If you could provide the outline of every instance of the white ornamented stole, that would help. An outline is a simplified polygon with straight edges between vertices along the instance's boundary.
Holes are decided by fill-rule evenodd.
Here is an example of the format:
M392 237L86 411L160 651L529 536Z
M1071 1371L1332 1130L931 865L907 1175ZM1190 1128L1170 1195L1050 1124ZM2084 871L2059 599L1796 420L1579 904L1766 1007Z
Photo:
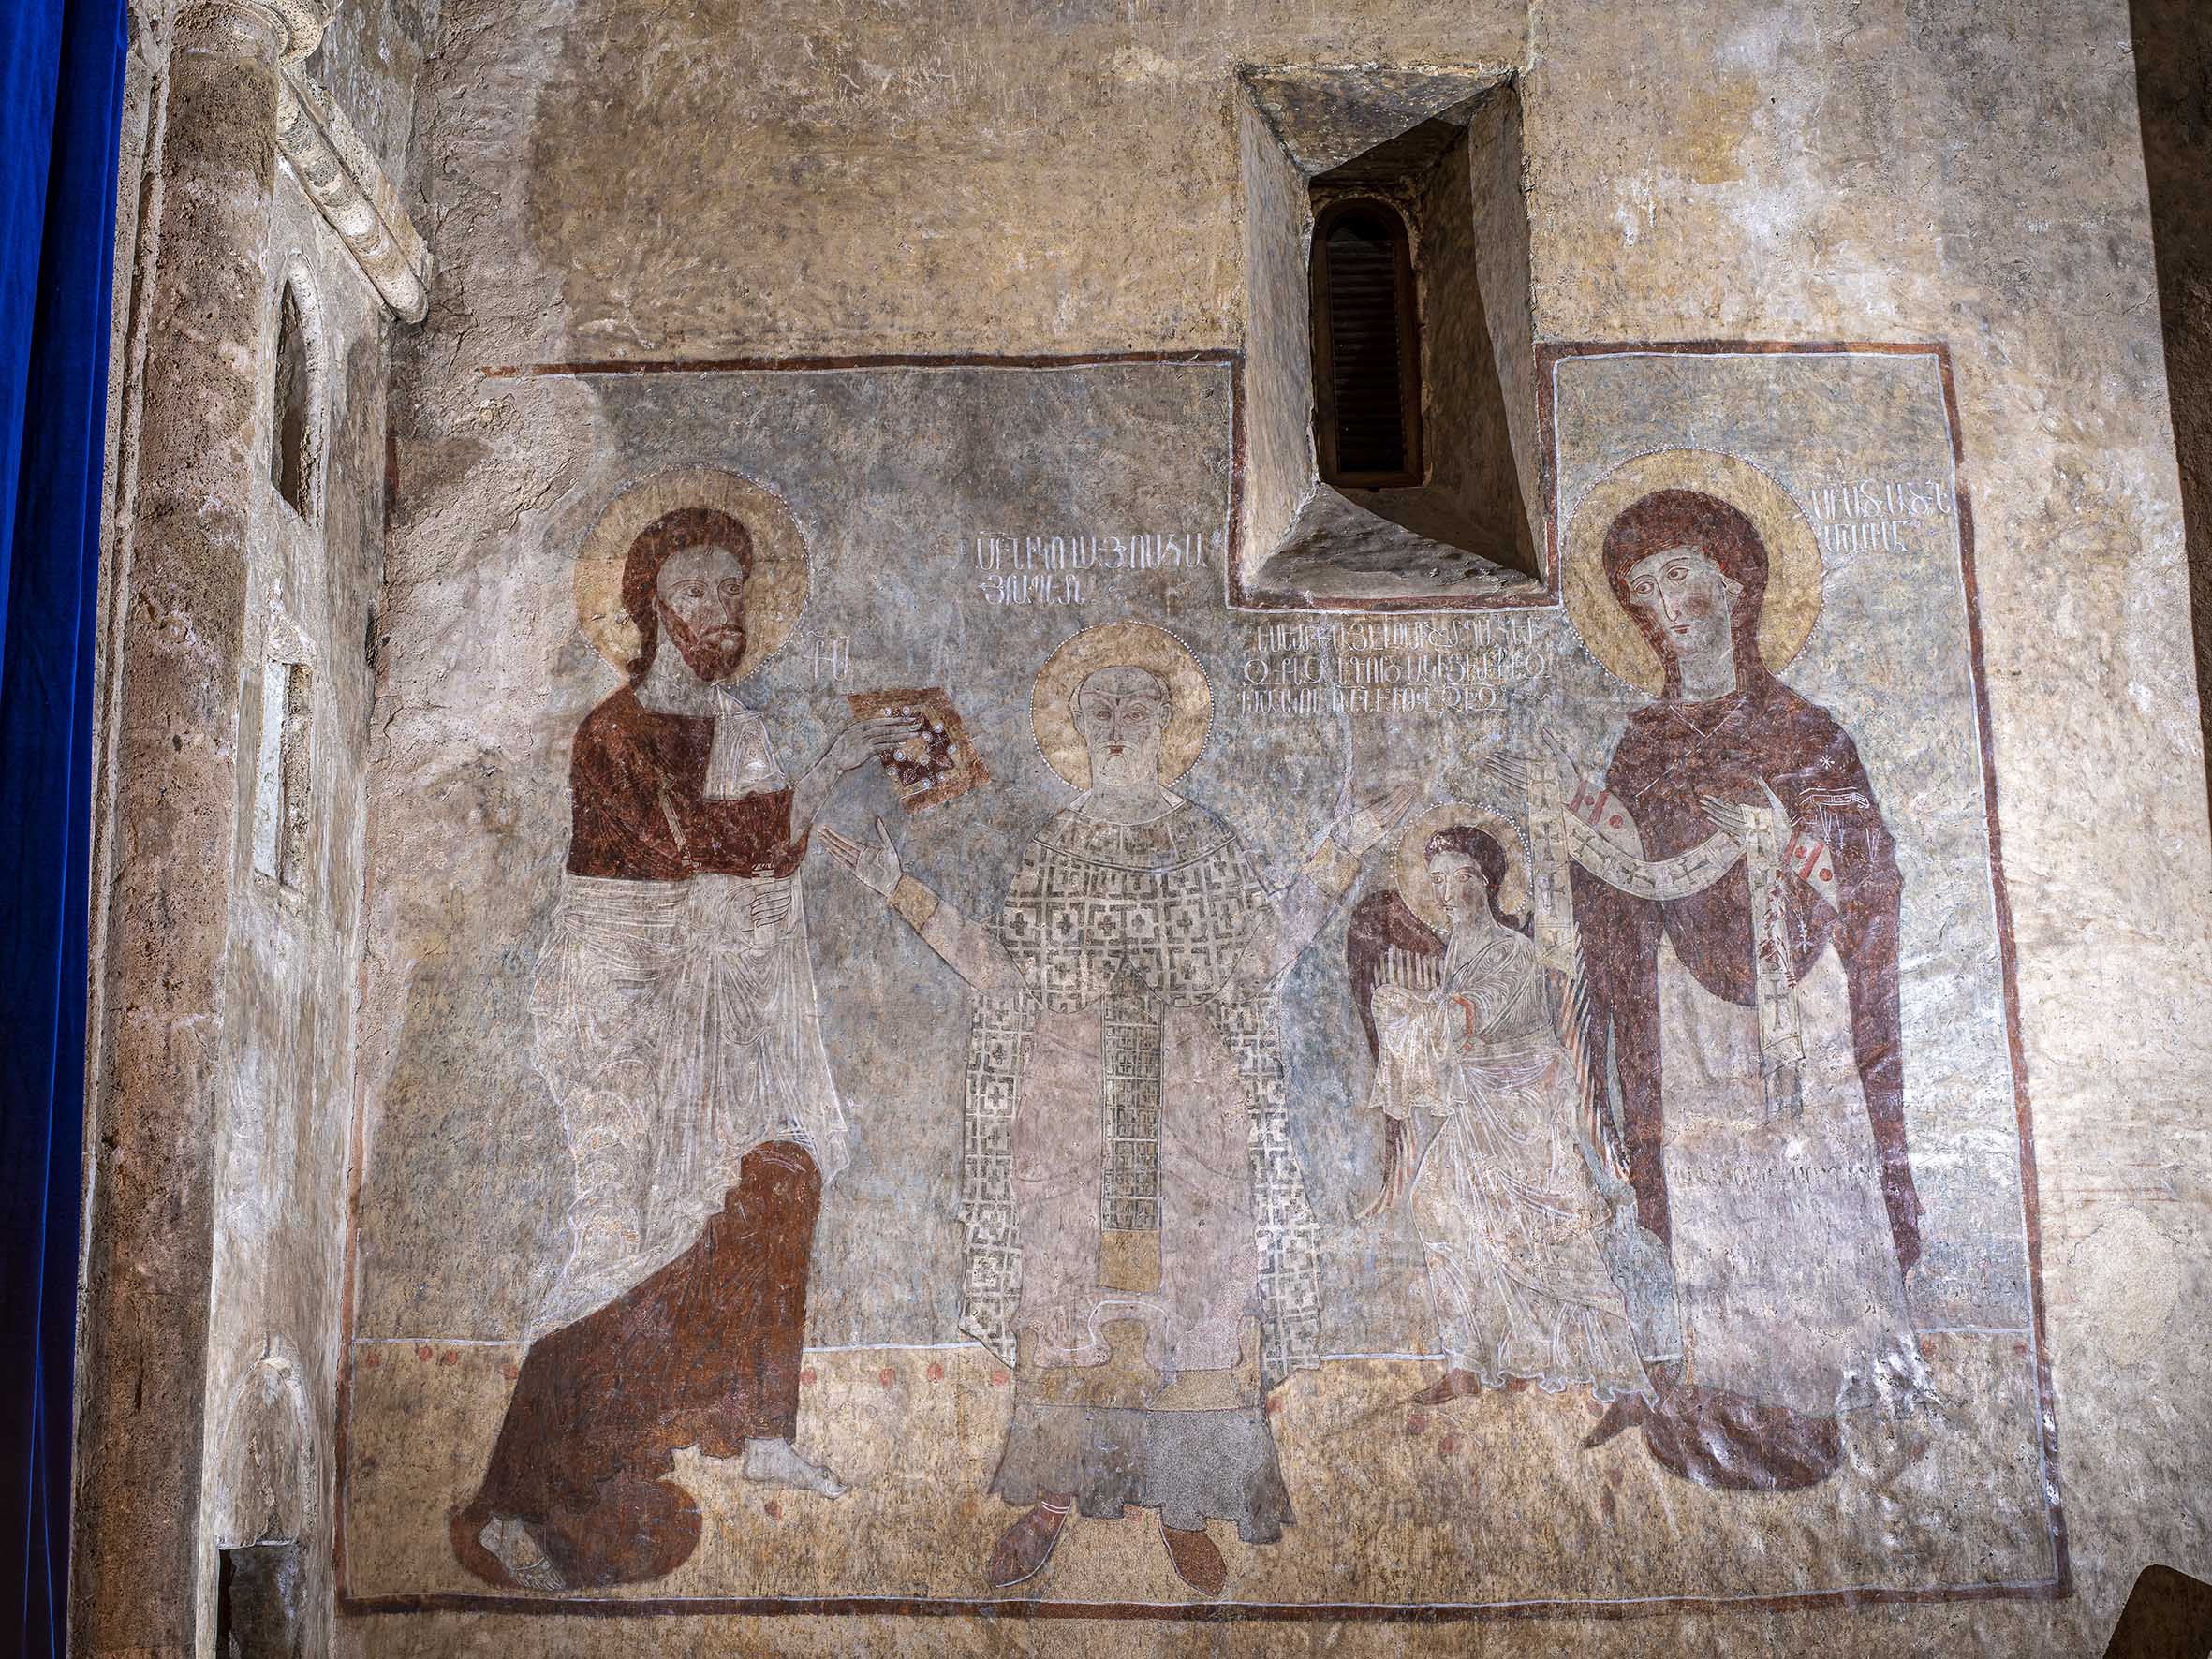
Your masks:
M1547 966L1572 972L1580 953L1568 873L1570 860L1623 892L1656 902L1682 898L1709 888L1742 858L1747 869L1762 1071L1769 1116L1792 1119L1801 1113L1801 1070L1805 1053L1788 934L1782 851L1789 829L1770 806L1745 807L1750 831L1742 844L1718 831L1703 843L1669 859L1646 859L1611 844L1567 808L1557 767L1539 764L1529 784L1528 809L1535 941Z

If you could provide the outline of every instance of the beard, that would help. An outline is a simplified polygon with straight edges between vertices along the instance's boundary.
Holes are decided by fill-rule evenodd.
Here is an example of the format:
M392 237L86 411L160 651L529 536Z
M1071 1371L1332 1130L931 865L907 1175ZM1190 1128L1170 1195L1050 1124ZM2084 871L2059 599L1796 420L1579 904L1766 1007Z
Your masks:
M734 677L743 663L747 637L742 623L728 624L701 633L694 631L674 614L663 609L658 621L667 639L674 643L687 667L701 681L713 685Z

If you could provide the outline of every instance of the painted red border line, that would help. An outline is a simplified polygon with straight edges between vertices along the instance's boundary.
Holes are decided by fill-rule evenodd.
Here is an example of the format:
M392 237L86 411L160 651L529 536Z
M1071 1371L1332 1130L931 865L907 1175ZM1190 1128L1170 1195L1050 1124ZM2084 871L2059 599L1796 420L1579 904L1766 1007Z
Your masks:
M478 372L485 379L511 379L757 373L828 373L907 368L929 370L1043 370L1138 365L1226 365L1231 369L1231 458L1224 556L1226 602L1230 609L1264 612L1389 614L1511 610L1556 606L1559 602L1556 560L1551 576L1537 592L1485 597L1349 597L1254 593L1246 586L1240 567L1246 424L1244 353L1231 347L1056 354L892 353L680 360L594 360L485 367Z
M2034 1159L2031 1094L2022 1029L2014 923L2003 865L1992 713L1988 698L1973 532L1974 522L1963 445L1962 423L1949 349L1944 345L1937 355L1954 458L1954 491L1969 646L1969 665L1983 764L1985 815L2010 1058L2013 1074L2022 1209L2026 1234L2042 1447L2047 1475L2045 1499L2057 1579L2062 1593L2072 1593L2072 1573L2058 1472L2057 1414L2047 1332L2042 1269L2039 1180Z
M993 1600L937 1597L642 1597L593 1599L442 1593L347 1598L339 1603L339 1615L351 1619L443 1613L630 1619L678 1617L873 1616L892 1618L1059 1619L1202 1623L1317 1622L1349 1623L1436 1624L1521 1619L1633 1619L1688 1614L1852 1608L1879 1605L1997 1600L2057 1600L2071 1594L2071 1586L2052 1579L1951 1587L1866 1588L1744 1597L1664 1596L1608 1602L1556 1599L1439 1605L1378 1604L1069 1602L1009 1598Z
M2013 1080L2024 1243L2027 1258L2046 1528L2053 1554L2055 1595L2072 1595L2073 1587L2068 1535L2060 1490L2056 1398L2046 1329L2046 1298L2042 1275L2039 1182L2035 1166L2030 1092L2022 1029L2014 923L2003 865L1992 712L1989 702L1974 545L1974 519L1951 351L1946 342L1789 342L1702 340L1677 343L1630 341L1539 345L1540 433L1547 465L1554 464L1552 397L1556 364L1568 358L1605 356L1821 354L1924 356L1937 365L1953 461L1957 531L1969 642L1969 664L1984 798L1984 813L2008 1050ZM1559 511L1555 481L1547 479L1546 506L1556 570Z
M1310 1621L1423 1624L1512 1619L1619 1619L1700 1613L1789 1611L1987 1600L2059 1600L2074 1593L2058 1475L2057 1413L2046 1331L2040 1214L2028 1073L2022 1035L2013 920L2003 872L1991 712L1989 708L1962 421L1946 343L1700 341L1540 343L1536 353L1540 470L1551 575L1548 595L1521 604L1556 604L1559 564L1552 370L1564 358L1614 355L1891 354L1929 356L1938 364L1953 455L1961 567L2009 1051L2013 1067L2042 1449L2048 1478L2043 1498L2055 1575L2044 1579L1955 1587L1862 1588L1742 1597L1668 1596L1623 1602L1545 1600L1430 1607L1366 1604L1151 1604L877 1597L553 1598L435 1593L360 1597L347 1593L345 1531L362 1101L357 1093L343 1288L341 1361L337 1406L336 1611L347 1618L442 1613L619 1618L697 1615L1054 1618L1190 1622ZM1030 358L908 356L839 359L735 360L697 363L534 365L484 371L486 377L898 367L1046 368L1135 362L1228 363L1232 369L1228 567L1231 609L1438 609L1437 603L1252 604L1240 599L1235 567L1246 443L1242 355L1228 350Z
M1146 364L1232 364L1241 362L1241 352L1228 348L1193 348L1189 349L1054 354L895 353L682 360L603 360L484 367L479 373L483 379L790 372L839 372L906 368L935 369L1050 369Z

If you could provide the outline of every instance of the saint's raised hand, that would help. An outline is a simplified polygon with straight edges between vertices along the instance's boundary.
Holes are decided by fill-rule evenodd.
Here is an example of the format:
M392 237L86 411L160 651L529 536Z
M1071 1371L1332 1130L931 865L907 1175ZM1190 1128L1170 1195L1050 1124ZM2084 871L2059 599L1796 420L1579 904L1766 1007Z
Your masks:
M1715 796L1701 794L1698 799L1701 811L1721 832L1739 844L1747 843L1753 834L1759 807L1753 803L1726 800ZM1771 787L1762 778L1760 785L1774 818L1778 844L1787 847L1793 832L1786 812Z
M1341 847L1355 857L1364 854L1389 832L1413 804L1417 792L1414 785L1400 784L1337 822L1331 831Z
M824 825L818 832L835 860L871 889L887 898L896 886L902 872L899 857L881 817L875 819L879 844L870 846Z
M1488 756L1481 769L1496 776L1515 791L1526 796L1541 771L1555 769L1562 784L1571 786L1581 784L1585 775L1576 756L1553 727L1547 724L1539 729L1540 752L1498 753Z
M1434 956L1419 957L1393 946L1386 952L1375 982L1379 986L1397 990L1423 1000L1434 1001L1440 987L1439 963Z
M791 883L787 879L762 883L752 889L748 903L748 922L756 928L779 925L787 919L790 911Z

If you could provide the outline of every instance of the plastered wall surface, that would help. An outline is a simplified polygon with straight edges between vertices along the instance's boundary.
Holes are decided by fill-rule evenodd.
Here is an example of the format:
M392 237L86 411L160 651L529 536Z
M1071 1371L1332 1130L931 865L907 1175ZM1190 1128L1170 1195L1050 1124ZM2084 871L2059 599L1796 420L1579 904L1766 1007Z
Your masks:
M297 664L306 670L302 775L293 779L313 822L295 869L258 869L253 837L243 836L231 888L231 950L224 1023L233 1044L218 1150L214 1303L206 1416L211 1428L202 1531L211 1579L215 1549L327 1533L332 1499L335 1388L327 1337L339 1299L348 1125L343 1103L351 1093L362 824L358 806L371 676L364 651L381 553L377 433L383 410L383 325L373 297L310 205L295 195L273 214L271 263L310 307L311 396L324 441L314 477L311 521L265 485L255 504L256 539L268 554L249 593L242 750L263 750L262 722L283 714L269 687ZM247 826L279 780L244 768L239 815Z
M2208 331L2205 270L2209 241L2202 184L2212 173L2212 114L2196 90L2203 84L2207 51L2212 51L2212 26L2196 7L2146 2L2131 7L2146 171L2149 184L2170 389L2199 381ZM2190 568L2200 683L2212 657L2212 636L2205 628L2206 584L2212 581L2207 536L2212 534L2212 506L2208 506L2204 413L2186 396L2171 400L2176 450L2181 468L2183 510L2190 531Z
M417 122L442 270L427 325L402 348L368 843L342 1489L341 1651L362 1652L2096 1652L2135 1574L2154 1560L2201 1573L2205 800L2126 19L2117 9L1594 6L1329 16L448 7ZM1242 62L1503 64L1518 73L1526 155L1550 603L1453 620L1486 666L1417 703L1361 690L1352 660L1390 654L1229 608L1246 284L1234 67ZM1762 981L1747 947L1654 956L1647 1006L1635 916L1698 903L1687 865L1655 874L1607 850L1605 813L1516 760L1554 752L1639 805L1739 740L1693 724L1706 697L1640 682L1610 527L1660 489L1702 489L1760 530L1762 619L1803 614L1794 646L1752 630L1733 658L1779 826L1749 773L1714 773L1747 845L1811 830L1774 924L1836 942ZM1416 1405L1468 1354L1452 1216L1519 1214L1435 1199L1451 1139L1500 1091L1560 1155L1542 1166L1586 1210L1615 1137L1649 1226L1670 1210L1676 1315L1690 1334L1638 1327L1621 1270L1521 1260L1547 1307L1599 1308L1565 1348ZM739 708L674 680L613 704L628 659L622 576L657 514L702 508L745 528ZM1421 816L1456 800L1503 855L1528 948L1615 1032L1610 1061L1547 1095L1577 1052L1559 991L1475 994ZM1838 1140L1782 1211L1805 1216L1839 1291L1777 1249L1750 1289L1720 1286L1776 1211L1748 1154L1695 1197L1700 1100ZM1054 1358L1042 1302L1006 1304L1017 1250L1024 1296L1069 1267L1103 1308L1184 1285L1252 1287L1210 1363L1110 1332ZM1747 1307L1805 1329L1908 1335L1879 1400L1822 1407L1720 1358ZM807 800L815 761L869 707L849 694L940 688L958 718L944 799L907 803L858 739L859 765ZM679 1163L624 1163L666 1129L639 1102L715 1101L738 1151L792 1145L651 1247ZM1172 853L1100 853L1106 727L1207 817L1172 818ZM1081 1468L1076 1513L1034 1575L995 1588L1003 1532L1051 1501L1055 1411L1136 1473ZM1099 965L1101 929L1233 940L1265 964L1217 983L1178 958L1134 990ZM1067 1167L1022 1140L1039 1100L1101 1101L1135 1160ZM1038 911L1025 943L1023 884L1073 880L1086 859L1165 859L1158 888ZM1410 1117L1431 1163L1374 1218L1420 1039L1453 1056ZM1191 1468L1235 1444L1236 1501L1144 1484L1155 1454L1201 1417ZM716 1093L726 1029L781 1034L774 1108ZM1695 1397L1723 1414L1733 1469L1702 1468L1654 1402ZM992 1232L995 1101L1013 1107L1015 1247ZM714 560L695 609L647 573L714 664ZM574 962L628 962L627 1014L608 1016ZM1213 1244L1173 1243L1142 1207L1227 1217ZM788 1440L852 1490L832 1497L755 1449ZM1648 1005L1668 1055L1704 1062L1703 1085L1620 1035ZM752 1356L707 1411L669 1379ZM1704 845L1654 805L1636 859ZM1102 538L1096 565L1029 553L1027 537ZM1902 1050L1902 1154L1882 1138L1887 1065ZM1183 1103L1230 1101L1234 1157ZM629 742L698 741L684 764L625 760ZM1656 341L1757 343L1760 350L1623 354ZM1573 1100L1603 1102L1585 1181ZM696 1277L708 1255L762 1265L740 1285Z

